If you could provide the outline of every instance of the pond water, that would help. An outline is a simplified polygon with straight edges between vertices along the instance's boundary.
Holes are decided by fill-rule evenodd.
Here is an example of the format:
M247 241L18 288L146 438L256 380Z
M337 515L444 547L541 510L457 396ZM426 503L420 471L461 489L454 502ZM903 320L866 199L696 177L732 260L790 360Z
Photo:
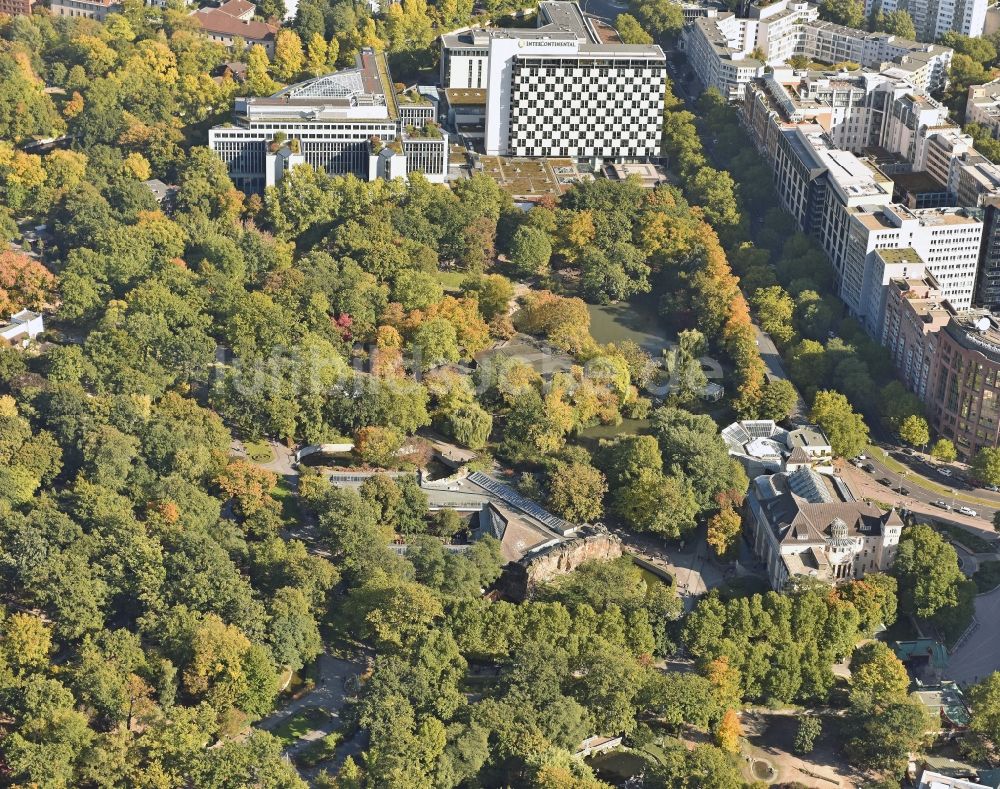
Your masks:
M647 296L632 301L606 305L587 305L591 321L590 331L595 340L601 344L631 340L635 342L656 358L676 339L672 332L667 331L657 313L655 299Z
M594 770L598 778L609 782L616 783L641 773L649 766L648 761L633 753L618 751L610 751L593 757L587 760L589 764Z

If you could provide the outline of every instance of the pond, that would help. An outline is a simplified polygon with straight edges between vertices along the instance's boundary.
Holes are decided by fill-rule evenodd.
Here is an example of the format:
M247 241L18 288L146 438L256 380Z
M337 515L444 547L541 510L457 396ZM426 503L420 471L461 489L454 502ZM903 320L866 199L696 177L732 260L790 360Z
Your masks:
M634 753L621 751L610 751L593 757L587 760L589 765L593 768L597 777L602 780L613 783L617 783L643 773L649 766L649 761Z
M602 344L632 340L638 344L655 358L659 358L662 351L671 345L674 340L673 334L665 329L656 309L655 299L649 296L645 296L632 301L606 305L587 304L591 322L590 331L595 340Z

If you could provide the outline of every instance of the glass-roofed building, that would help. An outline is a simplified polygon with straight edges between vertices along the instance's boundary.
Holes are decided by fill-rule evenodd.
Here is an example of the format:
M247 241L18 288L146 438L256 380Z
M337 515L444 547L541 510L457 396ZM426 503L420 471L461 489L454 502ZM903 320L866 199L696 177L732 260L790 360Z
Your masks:
M447 135L436 126L436 106L414 93L397 96L383 55L367 48L358 55L357 66L291 85L268 97L236 98L232 124L213 127L209 132L209 147L225 161L234 184L245 193L258 193L279 181L285 172L299 164L307 164L335 175L353 174L364 179L403 177L417 169L433 181L442 183L447 171Z

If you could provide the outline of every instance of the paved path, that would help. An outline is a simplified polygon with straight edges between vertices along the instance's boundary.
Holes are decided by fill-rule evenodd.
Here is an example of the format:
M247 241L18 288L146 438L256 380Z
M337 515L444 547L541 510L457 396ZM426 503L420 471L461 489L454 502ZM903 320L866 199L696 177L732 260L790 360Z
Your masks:
M790 380L784 368L780 353L770 336L761 329L757 323L753 320L753 326L755 333L758 352L765 366L769 380ZM796 387L797 402L793 411L789 417L789 421L795 424L808 422L808 407Z
M1000 587L990 592L977 596L975 602L975 616L978 626L956 650L950 655L947 668L944 673L945 677L964 685L978 682L993 672L1000 669Z
M359 661L346 661L323 653L318 659L316 686L310 691L291 701L256 724L260 728L272 732L294 715L304 710L312 708L320 709L327 713L329 718L285 749L285 754L292 757L311 743L342 727L340 714L348 694L345 688L345 679L359 675L364 669L364 664Z
M721 571L709 558L707 544L703 535L699 534L693 543L689 541L686 545L686 550L668 551L662 541L656 538L617 529L616 534L621 537L623 545L627 550L666 570L674 579L677 590L682 599L686 610L693 608L699 597L711 589L722 585L725 580Z
M294 450L290 449L280 442L270 439L268 442L271 448L273 455L272 461L265 464L261 464L261 467L284 477L293 477L298 476L298 472L294 465Z

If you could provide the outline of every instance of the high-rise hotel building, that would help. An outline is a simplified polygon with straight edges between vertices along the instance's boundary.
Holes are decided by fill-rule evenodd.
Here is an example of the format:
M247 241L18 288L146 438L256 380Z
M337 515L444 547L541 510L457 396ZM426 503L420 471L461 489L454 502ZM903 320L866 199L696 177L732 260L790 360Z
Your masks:
M660 156L666 58L660 46L630 45L604 39L575 3L546 1L539 4L538 25L535 29L476 29L445 35L441 38L441 83L445 89L486 90L485 134L484 147L487 155L499 155L627 161L640 161Z

